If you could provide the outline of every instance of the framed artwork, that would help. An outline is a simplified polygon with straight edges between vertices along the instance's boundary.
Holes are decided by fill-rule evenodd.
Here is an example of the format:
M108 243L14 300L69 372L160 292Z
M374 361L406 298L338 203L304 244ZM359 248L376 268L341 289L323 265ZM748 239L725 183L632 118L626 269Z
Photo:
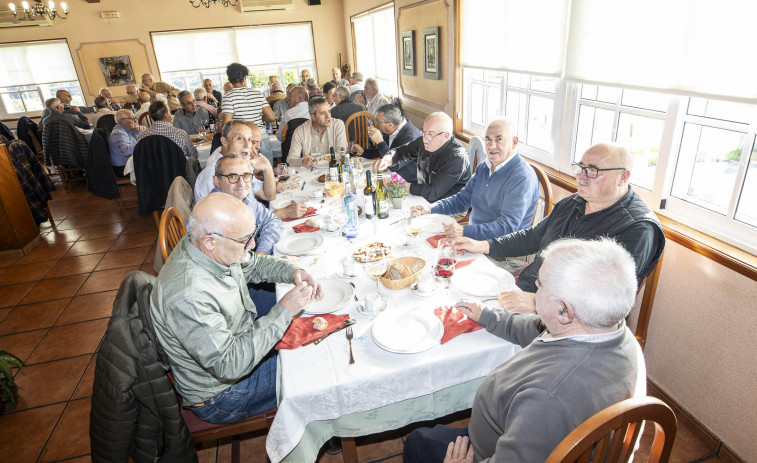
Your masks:
M415 42L414 31L409 31L401 32L402 50L402 74L412 76L416 75L415 60Z
M439 51L439 47L440 27L423 28L424 52L423 61L424 77L428 79L441 80L441 67L439 61L440 52Z
M120 56L104 58L99 58L100 63L107 87L114 86L121 86L136 83L129 56L125 54L124 56Z

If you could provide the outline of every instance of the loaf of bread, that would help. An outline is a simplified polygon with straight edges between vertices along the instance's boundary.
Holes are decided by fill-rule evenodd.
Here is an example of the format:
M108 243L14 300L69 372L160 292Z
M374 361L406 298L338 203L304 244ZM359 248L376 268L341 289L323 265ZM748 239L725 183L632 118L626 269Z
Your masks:
M390 280L400 280L408 277L412 275L415 271L411 268L404 264L400 263L392 263L389 268L386 275Z
M321 331L325 330L328 326L328 322L322 317L315 317L313 321L313 325L314 329Z

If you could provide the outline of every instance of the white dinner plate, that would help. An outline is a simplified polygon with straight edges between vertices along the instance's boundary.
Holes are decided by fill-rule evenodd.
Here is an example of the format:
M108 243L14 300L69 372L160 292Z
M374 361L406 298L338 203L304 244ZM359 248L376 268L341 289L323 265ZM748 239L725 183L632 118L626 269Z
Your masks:
M429 310L413 310L409 312L400 309L383 312L376 317L371 328L372 338L379 347L392 353L417 353L425 351L439 344L444 332L443 323Z
M416 220L420 221L423 225L423 233L439 234L444 233L444 225L454 223L454 219L448 216L440 214L427 214L420 217Z
M317 184L318 185L325 185L325 180L326 174L320 174L313 178L313 183ZM322 175L324 177L324 181L323 182L319 181L319 179Z
M282 238L276 245L277 249L283 254L290 255L304 255L314 250L323 244L324 240L323 235L316 233L300 233Z
M323 297L317 300L312 300L305 308L305 313L315 315L332 313L340 309L352 299L353 295L353 287L347 282L340 280L332 280L329 279L318 282L322 285Z
M281 208L290 205L293 201L297 203L304 203L309 200L309 196L299 194L295 194L287 197L280 197L270 203L270 209L273 211Z
M503 270L495 268L485 268L470 266L455 272L451 279L451 283L458 289L463 292L475 296L483 297L490 296L496 296L501 292L515 286L515 279L511 274Z

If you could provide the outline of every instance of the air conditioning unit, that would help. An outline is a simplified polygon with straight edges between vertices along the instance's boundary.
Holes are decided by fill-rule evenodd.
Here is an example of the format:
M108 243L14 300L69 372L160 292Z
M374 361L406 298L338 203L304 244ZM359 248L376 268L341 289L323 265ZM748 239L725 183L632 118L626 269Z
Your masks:
M242 12L255 12L260 11L283 10L294 10L294 0L240 0L240 7Z
M42 26L53 26L53 21L46 17L40 18L33 21L18 21L15 17L10 10L0 10L0 28L13 27Z

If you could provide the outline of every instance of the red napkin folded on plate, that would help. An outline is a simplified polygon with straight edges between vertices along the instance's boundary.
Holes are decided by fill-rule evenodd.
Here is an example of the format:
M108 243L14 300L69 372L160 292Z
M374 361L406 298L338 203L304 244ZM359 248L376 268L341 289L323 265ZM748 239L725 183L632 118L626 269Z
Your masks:
M318 211L315 207L308 207L305 213L302 217L302 218L307 217L313 215ZM285 222L291 221L293 220L297 220L297 218L287 218L285 219L281 219Z
M303 223L292 227L296 234L297 233L310 232L314 232L320 230L320 228L318 227L312 227L306 224L307 223Z
M458 261L455 266L456 269L460 269L467 266L471 264L476 260L474 259L470 259L466 260Z
M479 330L483 328L482 326L470 319L464 314L458 310L452 307L439 307L434 310L435 315L442 321L444 328L444 334L441 340L441 345L461 334Z
M319 315L328 322L327 328L321 331L317 330L313 327L313 321L315 317L300 317L294 319L281 339L275 347L277 350L286 349L295 349L310 341L314 340L339 328L345 320L349 318L349 314L340 315L328 314Z
M433 247L436 248L440 239L445 238L445 234L438 234L440 235L435 235L427 238L427 242Z

